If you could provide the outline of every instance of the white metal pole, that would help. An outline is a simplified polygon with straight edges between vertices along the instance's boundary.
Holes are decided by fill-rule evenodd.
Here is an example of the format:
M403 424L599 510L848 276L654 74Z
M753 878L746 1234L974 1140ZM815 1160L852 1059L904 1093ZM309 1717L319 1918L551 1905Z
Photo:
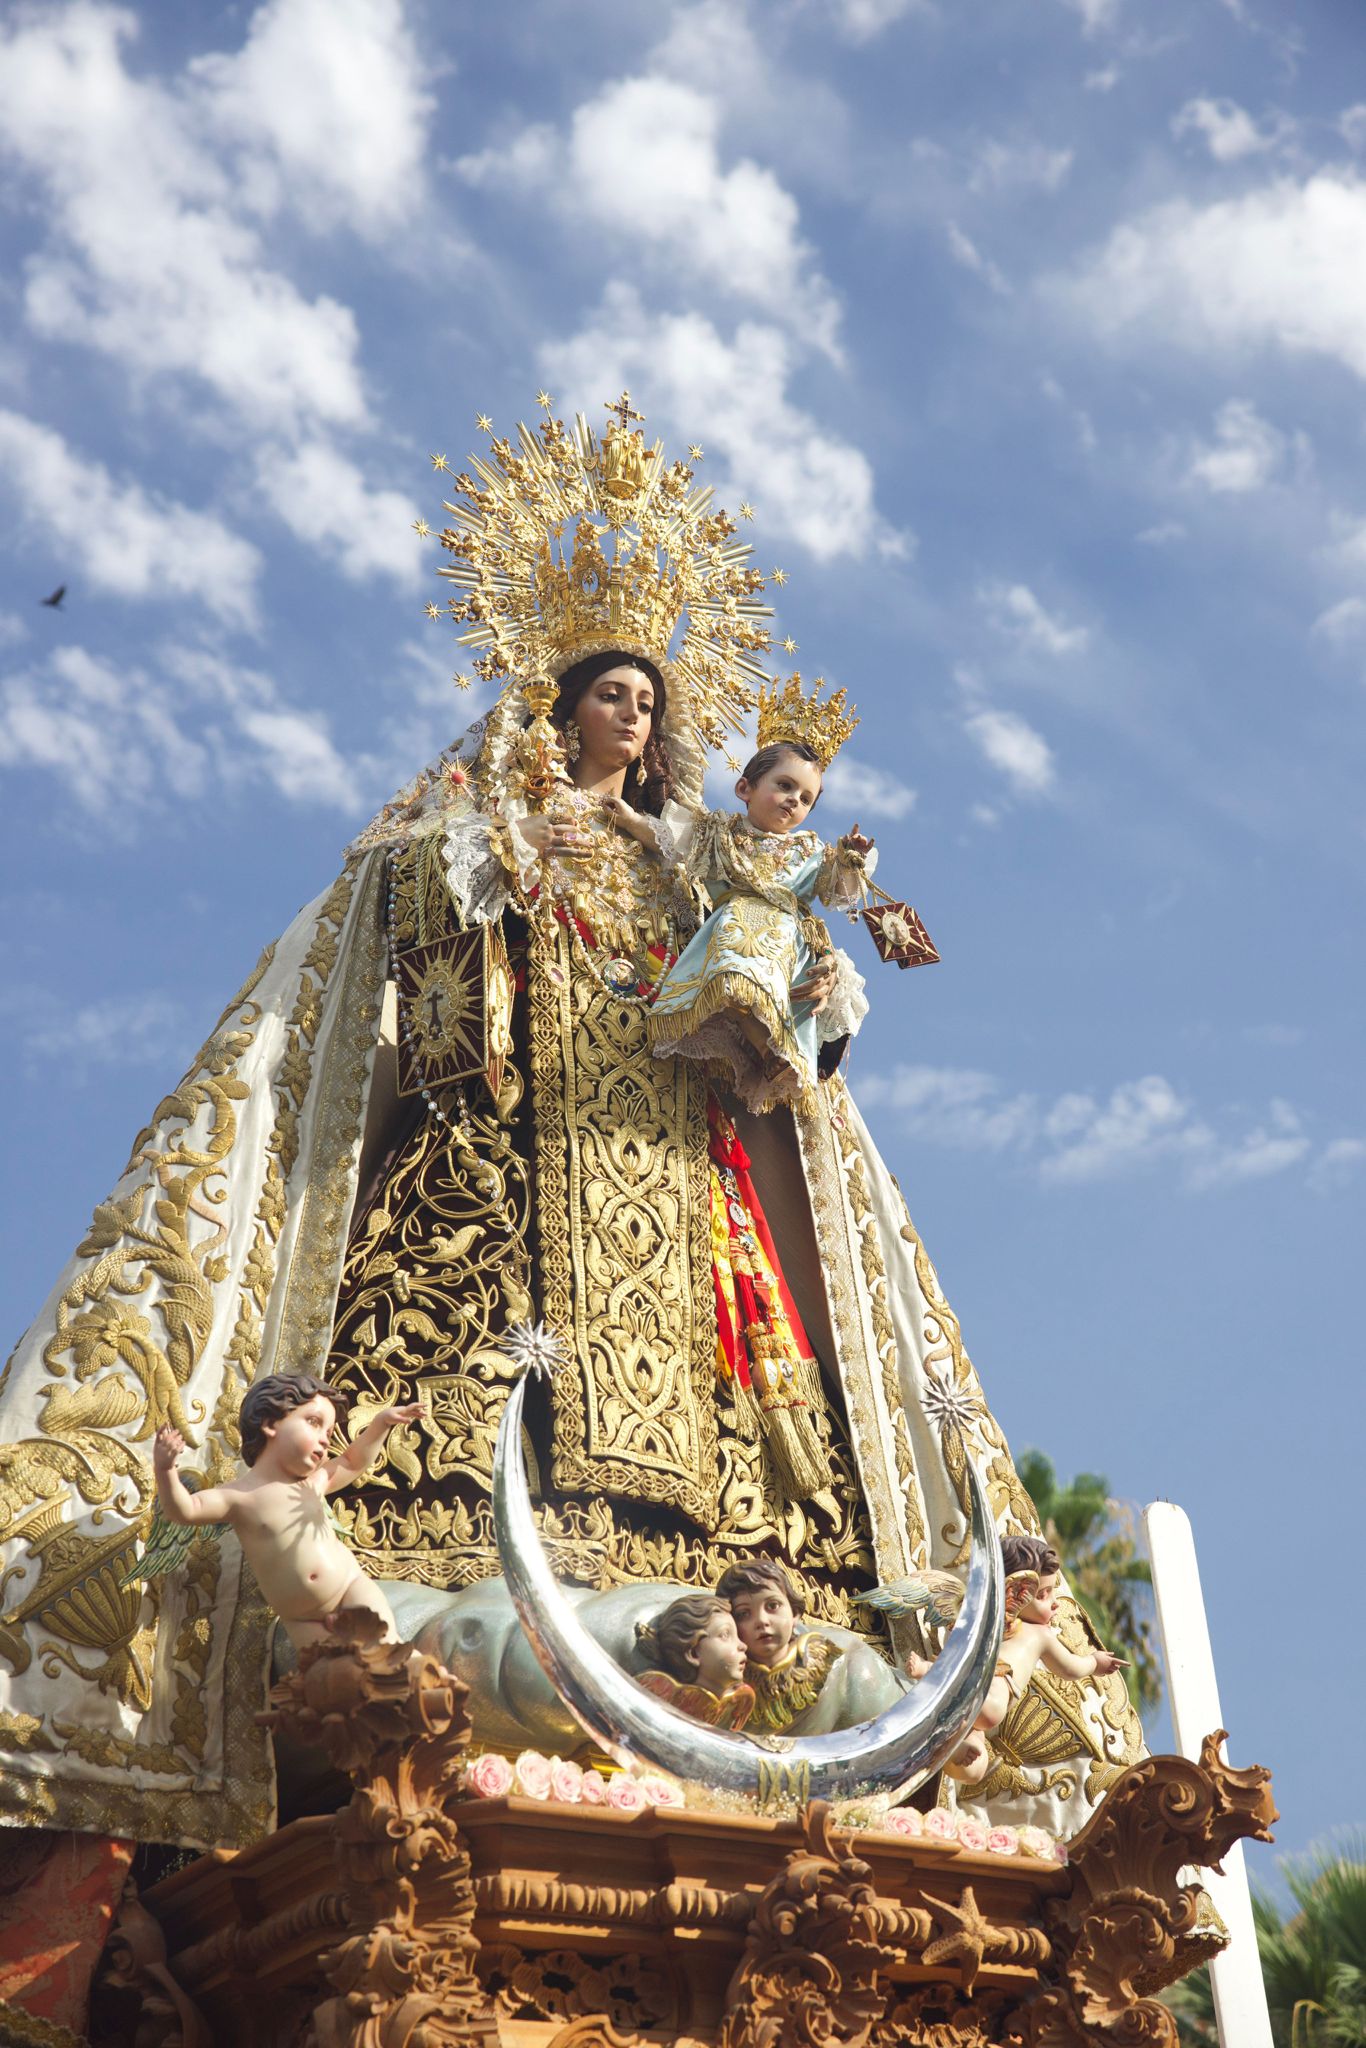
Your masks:
M1156 1609L1164 1649L1172 1721L1177 1749L1183 1756L1198 1761L1203 1737L1224 1725L1191 1525L1183 1509L1167 1501L1147 1506L1144 1521L1151 1558ZM1229 1932L1230 1943L1210 1964L1220 2048L1274 2048L1242 1845L1238 1841L1224 1859L1223 1876L1206 1870L1201 1877Z

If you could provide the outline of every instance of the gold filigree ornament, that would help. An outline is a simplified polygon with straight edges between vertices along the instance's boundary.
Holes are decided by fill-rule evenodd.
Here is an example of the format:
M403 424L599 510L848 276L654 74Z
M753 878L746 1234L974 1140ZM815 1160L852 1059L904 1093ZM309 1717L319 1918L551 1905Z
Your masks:
M451 560L438 572L457 587L446 608L482 677L503 687L486 739L480 772L495 786L520 767L520 780L543 786L563 764L563 749L549 721L554 681L582 656L612 647L650 659L664 670L671 689L670 725L719 746L728 732L739 731L764 674L757 657L770 645L765 584L734 524L685 461L666 462L661 441L647 444L625 392L600 437L581 413L571 429L548 415L535 430L520 422L513 438L493 435L489 458L471 457L471 471L455 475L450 523L438 538ZM450 471L444 456L431 458L439 472Z

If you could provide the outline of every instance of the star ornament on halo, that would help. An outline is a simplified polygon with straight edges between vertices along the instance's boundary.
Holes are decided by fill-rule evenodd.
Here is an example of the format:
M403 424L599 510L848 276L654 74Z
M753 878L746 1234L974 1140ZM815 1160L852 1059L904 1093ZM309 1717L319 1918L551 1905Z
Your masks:
M544 1321L534 1324L528 1319L511 1326L505 1334L502 1347L505 1355L516 1365L524 1376L550 1381L558 1368L567 1362L562 1340L547 1328Z

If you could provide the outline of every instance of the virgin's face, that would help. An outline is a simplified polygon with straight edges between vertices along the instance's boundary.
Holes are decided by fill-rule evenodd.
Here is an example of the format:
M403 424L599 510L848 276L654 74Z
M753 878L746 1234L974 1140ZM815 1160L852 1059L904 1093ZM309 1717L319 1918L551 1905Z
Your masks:
M626 661L598 677L580 698L570 720L579 728L580 752L574 764L575 781L585 783L622 771L640 758L649 739L656 687L642 670Z

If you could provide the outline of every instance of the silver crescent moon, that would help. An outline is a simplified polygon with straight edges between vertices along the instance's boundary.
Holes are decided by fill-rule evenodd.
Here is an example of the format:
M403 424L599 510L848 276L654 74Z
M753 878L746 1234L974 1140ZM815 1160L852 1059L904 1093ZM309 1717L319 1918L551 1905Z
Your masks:
M529 1643L548 1678L593 1742L624 1766L643 1765L752 1800L761 1810L794 1800L905 1796L947 1761L973 1726L992 1682L1004 1626L1004 1579L1000 1547L984 1487L971 1459L966 1467L970 1492L971 1560L961 1613L930 1673L880 1716L825 1735L775 1739L770 1749L689 1718L642 1688L586 1630L557 1586L535 1526L521 1442L526 1377L512 1391L504 1410L494 1455L492 1498L496 1538L505 1579Z

